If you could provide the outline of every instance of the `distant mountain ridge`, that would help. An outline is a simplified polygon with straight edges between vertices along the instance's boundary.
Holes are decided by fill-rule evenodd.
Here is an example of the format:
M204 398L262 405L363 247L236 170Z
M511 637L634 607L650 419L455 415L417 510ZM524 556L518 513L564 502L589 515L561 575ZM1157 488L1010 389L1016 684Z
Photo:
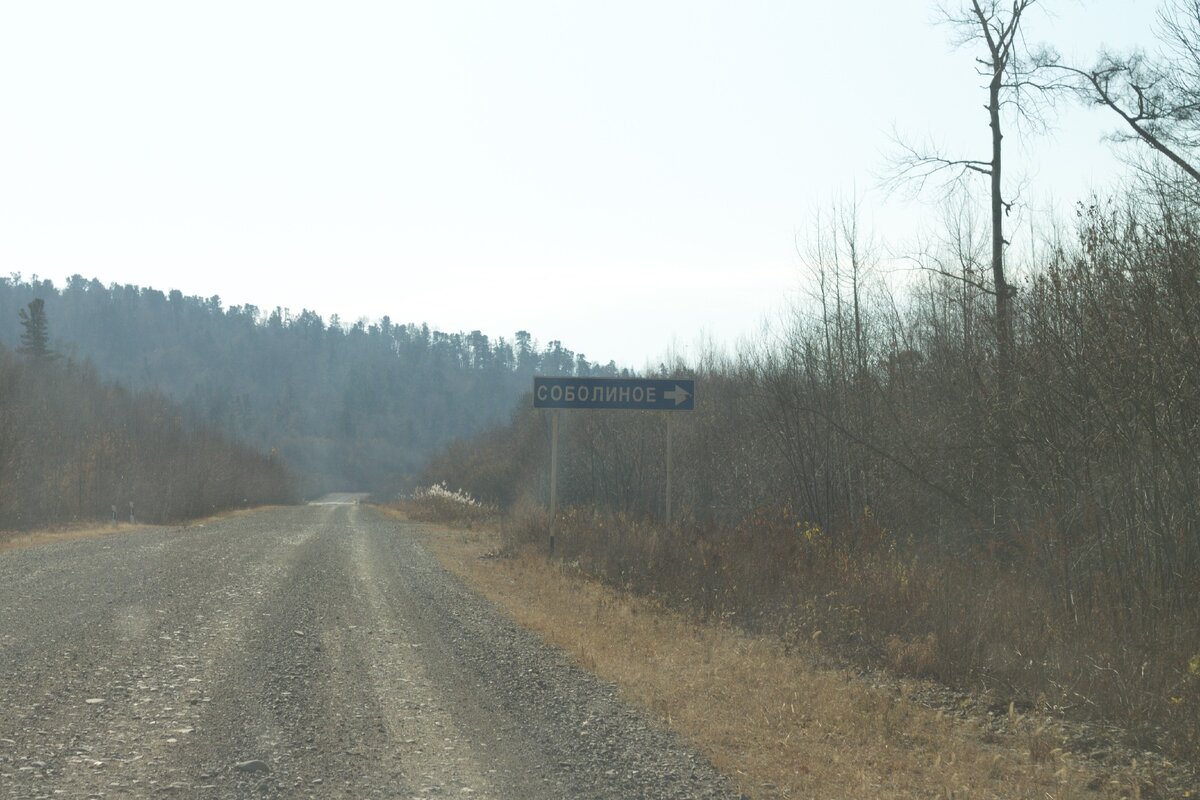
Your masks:
M50 281L16 275L0 279L0 342L15 349L21 332L17 312L37 297L44 300L52 347L75 360L90 362L102 377L135 388L155 388L176 400L202 421L262 451L277 450L301 482L305 495L347 488L394 492L420 467L427 456L453 440L507 421L518 400L530 387L532 374L618 374L613 362L600 367L554 341L540 348L527 332L493 340L481 332L447 333L414 324L395 324L389 318L345 324L306 309L296 315L280 307L267 312L250 305L224 307L218 296L204 298L131 285L106 285L75 275L60 289Z

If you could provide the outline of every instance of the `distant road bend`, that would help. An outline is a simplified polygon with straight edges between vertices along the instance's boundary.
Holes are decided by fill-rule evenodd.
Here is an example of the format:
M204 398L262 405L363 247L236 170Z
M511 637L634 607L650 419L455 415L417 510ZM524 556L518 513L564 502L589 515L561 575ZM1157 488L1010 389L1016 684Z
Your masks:
M115 535L0 553L0 798L260 797L691 798L736 796L705 760L615 698L614 692L518 627L450 575L421 547L411 525L386 519L350 494L302 507L267 510L188 528Z

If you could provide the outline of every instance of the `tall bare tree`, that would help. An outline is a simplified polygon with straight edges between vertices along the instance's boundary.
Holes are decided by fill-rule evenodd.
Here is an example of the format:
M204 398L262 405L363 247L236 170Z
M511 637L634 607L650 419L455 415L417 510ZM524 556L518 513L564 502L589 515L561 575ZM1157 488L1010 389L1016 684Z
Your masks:
M919 188L934 177L957 184L972 175L986 176L989 186L991 233L991 294L994 298L997 359L997 493L1003 506L1008 490L1009 476L1015 459L1014 438L1011 428L1011 412L1016 380L1013 350L1013 299L1015 292L1006 275L1005 252L1009 242L1005 235L1005 219L1013 207L1013 199L1005 193L1003 131L1006 110L1015 112L1016 117L1040 125L1043 102L1061 88L1048 79L1046 68L1056 62L1056 56L1047 50L1028 47L1021 26L1038 0L971 0L955 9L942 9L944 20L955 32L955 44L977 46L976 69L985 82L990 143L989 159L954 158L931 147L920 147L898 139L899 151L893 165L892 182L915 182Z

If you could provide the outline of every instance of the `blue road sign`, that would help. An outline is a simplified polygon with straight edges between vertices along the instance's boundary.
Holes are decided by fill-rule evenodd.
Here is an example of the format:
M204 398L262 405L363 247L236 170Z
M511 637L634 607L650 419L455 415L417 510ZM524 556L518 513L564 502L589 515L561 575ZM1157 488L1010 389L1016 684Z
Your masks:
M694 380L630 379L566 377L534 377L534 408L688 411L694 410Z

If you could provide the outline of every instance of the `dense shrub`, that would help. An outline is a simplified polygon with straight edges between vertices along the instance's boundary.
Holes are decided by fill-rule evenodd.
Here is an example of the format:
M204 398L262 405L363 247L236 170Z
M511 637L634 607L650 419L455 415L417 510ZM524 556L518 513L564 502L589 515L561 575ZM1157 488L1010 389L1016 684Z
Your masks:
M118 386L102 383L91 370L65 361L19 358L0 346L0 530L17 530L84 520L110 519L114 505L121 519L128 518L131 502L137 521L168 522L251 505L294 502L295 492L290 475L280 459L231 442L213 430L193 423L179 408L158 394L129 392Z
M418 489L401 501L398 506L411 518L422 521L447 524L471 525L495 520L498 514L496 506L481 502L463 490L451 490L444 484L434 484Z
M1130 202L1079 206L1075 235L1052 240L1016 284L1014 385L999 393L996 340L983 256L969 244L985 237L964 235L920 258L932 266L900 291L891 291L859 246L826 247L809 265L816 291L789 322L732 356L707 355L695 364L665 364L659 373L697 378L697 411L675 417L675 528L662 527L665 427L661 415L612 412L562 415L560 484L562 557L633 591L657 593L705 613L821 637L906 670L1124 723L1145 733L1169 729L1175 748L1200 754L1200 699L1195 658L1200 651L1200 347L1200 226L1187 210ZM546 504L547 422L529 407L506 429L457 447L432 464L427 477L481 490L498 473L517 477L496 499L531 494Z

